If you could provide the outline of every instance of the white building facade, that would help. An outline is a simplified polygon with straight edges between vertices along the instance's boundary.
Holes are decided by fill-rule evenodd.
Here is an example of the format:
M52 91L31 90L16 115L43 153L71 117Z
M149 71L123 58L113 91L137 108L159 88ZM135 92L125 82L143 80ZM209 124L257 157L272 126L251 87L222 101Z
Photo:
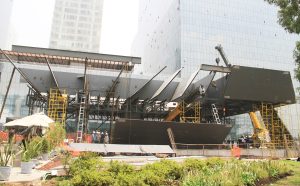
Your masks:
M0 3L0 42L0 48L3 49L10 49L11 46L10 39L11 23L10 25L11 20L13 4L13 0L1 0Z
M94 52L98 53L100 49L101 28L102 22L103 4L103 0L56 0L55 5L51 32L49 48L71 50L77 51Z

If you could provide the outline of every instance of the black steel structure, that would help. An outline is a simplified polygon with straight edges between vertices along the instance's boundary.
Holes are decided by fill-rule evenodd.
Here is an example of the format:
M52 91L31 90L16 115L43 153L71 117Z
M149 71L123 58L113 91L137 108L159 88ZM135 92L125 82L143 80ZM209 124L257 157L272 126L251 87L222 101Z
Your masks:
M98 128L105 123L110 123L111 142L116 143L161 144L169 144L170 142L166 129L171 128L178 143L221 143L229 132L232 124L227 122L228 117L253 111L253 105L259 105L265 103L276 105L295 103L295 94L289 72L233 65L229 64L225 55L221 57L227 61L225 66L202 65L188 78L178 78L181 68L169 77L162 77L158 76L167 67L163 68L153 76L143 76L132 73L135 64L140 64L142 59L135 57L119 56L49 49L18 46L13 46L13 51L1 51L0 58L4 63L8 60L29 84L29 90L27 102L31 112L33 107L41 107L48 108L47 94L51 88L67 91L67 120L78 120L79 111L82 106L82 96L86 98L84 104L84 111L86 119L85 128L86 134L91 132L88 125L88 121L98 121ZM200 70L209 71L207 76L197 81L194 80ZM215 73L224 73L223 78L215 79ZM173 111L174 116L170 122L165 118ZM171 107L167 105L172 102L178 102L177 106ZM223 52L222 48L216 48Z

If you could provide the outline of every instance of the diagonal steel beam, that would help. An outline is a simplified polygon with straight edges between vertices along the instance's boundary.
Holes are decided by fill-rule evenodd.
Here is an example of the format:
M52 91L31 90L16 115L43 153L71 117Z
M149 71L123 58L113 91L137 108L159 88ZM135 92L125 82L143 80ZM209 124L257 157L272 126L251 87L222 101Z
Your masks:
M60 92L61 92L59 87L58 82L53 72L47 57L45 57L45 59L47 63L47 65L49 69L52 76L53 82L54 80L55 85L59 91Z
M132 100L138 100L139 96L143 90L144 89L148 86L153 79L160 74L163 70L167 68L167 66L165 66L150 79L137 91L131 96L127 98L124 104L128 102L128 101L132 103L131 99Z
M0 118L1 118L5 105L7 98L11 85L15 71L15 69L14 67L10 78L9 83L7 87L7 88L4 99L2 105L0 113Z
M123 65L123 67L119 73L115 80L113 80L113 84L112 85L108 91L106 95L107 98L109 98L111 93L113 93L115 91L116 87L119 82L120 77L123 72L125 68L125 65Z
M44 98L41 94L40 92L34 85L27 77L14 63L6 54L1 48L0 51L9 61L20 74L27 82L40 96Z
M87 71L87 67L88 59L86 56L85 60L85 64L84 75L84 83L83 88L85 95L88 91L88 86Z

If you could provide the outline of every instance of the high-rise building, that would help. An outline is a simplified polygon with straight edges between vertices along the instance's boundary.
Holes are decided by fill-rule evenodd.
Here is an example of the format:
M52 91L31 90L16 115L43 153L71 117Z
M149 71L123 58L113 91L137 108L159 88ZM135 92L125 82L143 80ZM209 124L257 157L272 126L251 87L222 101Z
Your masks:
M52 26L50 41L50 48L71 50L91 52L99 52L100 46L101 30L103 7L103 0L56 0L55 5Z
M0 3L0 23L1 21L0 28L0 48L3 49L8 49L10 48L9 44L9 40L10 36L9 37L10 27L11 16L12 14L13 0L1 0Z
M275 69L286 70L292 73L295 66L293 58L293 50L295 46L295 42L299 39L296 35L287 33L277 22L277 8L261 0L244 1L232 0L225 1L219 0L167 0L163 2L156 0L141 0L139 6L139 28L138 33L132 47L132 54L138 56L142 57L143 70L156 72L160 68L166 65L169 69L164 73L171 73L183 66L182 77L187 76L193 72L201 64L215 64L215 58L219 56L218 52L214 49L216 45L221 44L228 58L232 64Z
M155 73L165 66L168 68L162 72L166 74L171 74L181 67L184 67L181 73L181 77L187 77L199 68L200 64L207 64L216 65L215 59L220 56L214 47L221 44L231 64L236 65L256 67L290 71L295 89L299 87L299 83L294 77L294 71L295 65L293 57L293 51L295 47L295 42L299 40L299 36L286 32L277 22L277 13L278 9L262 0L229 0L225 1L221 0L168 0L164 1L154 0L140 0L139 9L139 29L132 47L132 55L142 57L142 68L140 73L150 72ZM249 116L245 115L236 118L236 133L248 133L252 132L251 124ZM204 77L207 72L200 72L199 78ZM291 109L292 115L297 115L296 110Z

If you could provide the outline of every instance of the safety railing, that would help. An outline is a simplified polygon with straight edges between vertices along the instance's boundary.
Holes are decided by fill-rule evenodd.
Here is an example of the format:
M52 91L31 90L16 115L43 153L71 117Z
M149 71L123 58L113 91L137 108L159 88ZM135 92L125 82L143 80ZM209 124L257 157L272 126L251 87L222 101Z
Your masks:
M286 146L273 143L257 144L250 143L234 144L188 144L176 143L176 152L177 156L196 156L231 157L255 158L268 158L272 159L283 158L291 158L300 156L300 147L298 142L295 142L295 145L292 147L286 148Z

